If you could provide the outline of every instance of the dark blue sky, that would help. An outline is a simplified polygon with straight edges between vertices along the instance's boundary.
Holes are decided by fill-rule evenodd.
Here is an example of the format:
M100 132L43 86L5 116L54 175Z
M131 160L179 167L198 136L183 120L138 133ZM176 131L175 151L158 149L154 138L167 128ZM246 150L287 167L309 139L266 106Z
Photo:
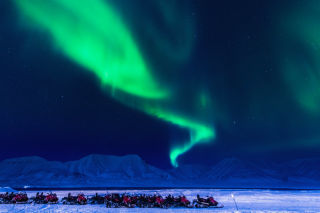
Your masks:
M290 60L290 56L295 55L296 59L294 63L303 64L299 61L308 61L307 47L295 40L293 36L279 26L283 14L298 7L290 1L260 1L250 0L240 1L234 0L218 1L214 0L190 1L186 10L194 22L192 51L188 59L178 63L163 60L158 52L148 49L149 42L144 38L144 27L150 24L145 19L158 20L159 13L153 13L152 3L147 0L137 0L138 5L127 5L124 0L117 4L120 10L136 17L131 24L133 30L152 63L157 64L161 60L161 68L169 70L177 69L176 77L169 78L170 72L163 74L165 79L171 79L171 84L179 84L182 91L179 107L189 106L197 88L204 88L209 91L215 107L211 109L218 138L212 144L197 146L178 160L183 163L202 163L209 164L222 158L233 156L244 158L285 160L300 157L313 157L319 155L319 135L320 113L312 113L300 106L283 75L282 61ZM0 3L0 126L0 159L19 156L36 155L53 160L74 160L92 153L118 155L137 154L150 163L163 168L171 167L168 155L171 141L187 139L188 133L184 130L121 104L102 91L96 78L48 47L46 38L40 33L21 28L17 23L17 12L8 0ZM167 27L160 27L159 31L170 42L170 38L179 40L179 35L169 35ZM279 56L279 52L289 54Z

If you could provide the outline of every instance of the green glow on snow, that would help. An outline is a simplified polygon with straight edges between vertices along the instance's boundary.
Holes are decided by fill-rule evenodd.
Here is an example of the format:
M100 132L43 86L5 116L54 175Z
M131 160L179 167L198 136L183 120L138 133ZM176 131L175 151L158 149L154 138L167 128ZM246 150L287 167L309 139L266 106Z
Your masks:
M183 145L171 147L170 155L170 159L173 166L178 167L177 158L198 143L208 142L215 137L214 129L200 123L172 113L170 109L165 110L145 106L151 101L159 106L170 101L172 91L164 90L154 79L141 53L130 32L114 9L104 1L98 0L15 0L19 9L23 16L25 22L29 25L45 31L49 34L55 47L67 57L74 62L92 72L95 73L104 86L109 86L113 90L118 89L130 96L114 96L114 98L127 105L141 110L148 114L183 128L189 129L190 133L190 140ZM132 103L127 100L132 100L133 97L137 97Z

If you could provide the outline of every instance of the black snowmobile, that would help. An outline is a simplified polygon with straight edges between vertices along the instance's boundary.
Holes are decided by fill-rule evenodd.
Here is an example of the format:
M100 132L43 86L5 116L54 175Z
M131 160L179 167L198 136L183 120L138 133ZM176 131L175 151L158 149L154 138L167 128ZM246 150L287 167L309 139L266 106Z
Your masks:
M121 204L122 202L123 201L121 196L117 193L113 194L111 194L110 198L111 199L107 200L106 205L107 208L118 208L123 206Z
M12 200L15 196L16 195L12 192L9 194L7 191L5 194L1 194L0 197L0 204L11 204L12 202Z
M45 199L46 197L43 193L42 191L41 195L38 191L36 195L36 196L31 198L30 200L34 203L37 204L45 204Z
M63 204L70 205L86 205L87 203L87 198L82 194L77 195L79 196L72 196L70 192L67 197L65 197L61 200Z
M91 204L104 204L105 202L105 197L98 195L98 194L97 192L94 196L89 198L88 201L89 199L88 203Z
M214 199L213 197L209 197L205 199L206 198L202 198L198 195L197 194L197 199L193 200L193 204L192 205L197 208L223 208L224 206L224 205L219 203L215 200Z

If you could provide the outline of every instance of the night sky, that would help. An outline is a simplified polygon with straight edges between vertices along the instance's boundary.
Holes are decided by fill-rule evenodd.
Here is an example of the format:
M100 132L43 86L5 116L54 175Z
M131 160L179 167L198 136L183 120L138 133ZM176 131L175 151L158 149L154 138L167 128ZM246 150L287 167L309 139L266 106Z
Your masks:
M171 168L170 155L176 147L192 144L178 158L179 165L192 163L211 164L223 158L232 156L248 159L278 160L282 161L303 157L317 157L320 153L320 16L320 2L313 0L303 2L296 0L268 0L264 1L248 0L241 1L235 0L174 0L170 1L154 0L105 0L98 1L106 11L95 10L95 5L85 8L90 0L70 1L71 6L61 0L55 0L50 3L37 0L3 0L0 4L0 139L1 143L0 160L12 157L36 155L52 160L75 160L92 153L114 155L137 154L149 163L162 168ZM209 132L203 136L197 130L205 126ZM104 79L105 69L112 80Z

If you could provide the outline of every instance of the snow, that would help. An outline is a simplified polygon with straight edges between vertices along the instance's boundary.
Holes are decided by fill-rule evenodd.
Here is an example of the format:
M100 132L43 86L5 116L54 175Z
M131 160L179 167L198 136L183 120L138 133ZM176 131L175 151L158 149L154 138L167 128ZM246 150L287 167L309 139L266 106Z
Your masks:
M230 194L233 194L237 203L239 208L239 212L289 212L320 212L320 190L248 190L196 189L165 189L163 190L116 190L84 191L72 191L72 194L76 194L82 192L86 195L92 195L96 192L102 194L116 192L138 193L152 194L157 193L163 195L172 194L176 195L183 194L187 196L187 198L191 200L195 198L197 194L204 197L208 195L213 195L215 199L224 204L225 207L221 209L178 209L143 209L144 212L156 213L160 212L189 212L191 213L200 211L203 212L236 212L236 208L233 200ZM103 205L68 206L68 205L57 204L53 205L23 205L19 204L15 205L11 204L2 204L0 207L0 213L9 212L42 212L40 213L62 212L66 213L71 212L122 212L126 213L135 212L140 212L143 210L138 208L130 209L123 208L119 209L108 209ZM69 191L54 191L60 199L65 196L66 196ZM27 191L29 197L34 196L36 192Z

